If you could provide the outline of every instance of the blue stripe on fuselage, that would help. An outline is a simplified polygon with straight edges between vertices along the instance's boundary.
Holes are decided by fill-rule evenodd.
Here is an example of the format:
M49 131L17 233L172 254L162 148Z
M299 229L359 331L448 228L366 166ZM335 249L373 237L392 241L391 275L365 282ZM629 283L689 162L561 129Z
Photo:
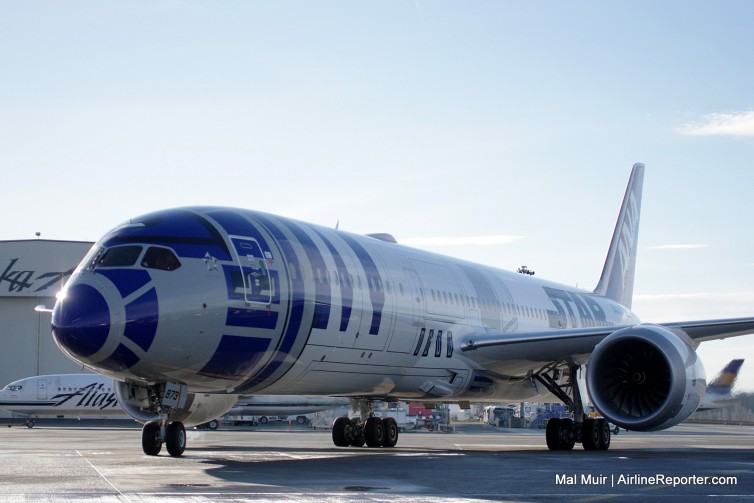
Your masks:
M327 246L335 262L338 273L337 281L341 292L341 300L342 308L341 312L340 331L344 332L347 330L352 311L353 299L353 288L349 280L349 274L341 255L329 240L318 230L314 230Z
M206 214L216 220L219 225L229 234L244 237L250 237L255 239L261 247L263 252L271 253L271 248L262 234L251 222L239 214L235 212L227 210L210 211Z
M314 315L312 323L312 328L323 329L327 329L330 314L331 294L330 284L327 280L327 267L319 249L309 235L302 229L291 221L284 221L287 226L298 240L305 252L309 261L312 266L315 286L315 304Z
M265 368L253 378L237 388L238 392L247 391L262 384L283 364L292 348L300 330L303 319L305 300L304 282L301 277L299 260L289 240L271 219L261 214L255 214L254 217L265 226L267 230L277 241L289 269L294 269L288 275L290 279L291 287L290 297L291 301L290 311L285 329L275 353Z
M372 335L378 334L380 326L382 311L384 307L385 300L385 296L381 286L383 284L380 273L374 261L367 251L352 237L344 233L340 233L339 236L352 248L365 271L367 278L367 283L366 287L369 289L371 302L373 307L373 314L369 333Z

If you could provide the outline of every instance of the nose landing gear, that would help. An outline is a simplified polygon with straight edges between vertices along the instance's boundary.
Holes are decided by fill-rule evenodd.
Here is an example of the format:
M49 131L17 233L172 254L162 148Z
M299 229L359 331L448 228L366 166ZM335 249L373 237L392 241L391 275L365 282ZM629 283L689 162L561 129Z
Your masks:
M143 426L142 433L142 447L145 454L153 456L158 455L161 450L163 443L166 444L167 451L171 456L178 457L182 455L185 450L186 444L186 433L184 425L179 421L168 423L161 420L159 421L150 421Z

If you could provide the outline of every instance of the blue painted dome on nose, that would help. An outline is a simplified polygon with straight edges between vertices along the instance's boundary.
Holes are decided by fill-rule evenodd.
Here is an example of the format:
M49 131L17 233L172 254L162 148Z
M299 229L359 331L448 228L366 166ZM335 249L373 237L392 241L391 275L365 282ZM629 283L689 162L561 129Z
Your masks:
M53 336L61 347L78 357L88 357L100 350L105 343L110 330L110 312L105 298L94 288L85 284L72 285L67 291L65 298L58 302L55 306L52 317L52 328Z

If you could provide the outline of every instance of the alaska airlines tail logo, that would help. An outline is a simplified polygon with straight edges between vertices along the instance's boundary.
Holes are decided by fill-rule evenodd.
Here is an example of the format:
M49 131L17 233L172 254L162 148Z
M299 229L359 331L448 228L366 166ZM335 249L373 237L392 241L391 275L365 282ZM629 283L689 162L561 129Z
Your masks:
M95 382L70 393L63 393L53 396L52 400L60 399L52 406L58 407L76 399L78 396L78 402L73 407L85 407L98 408L102 410L116 408L117 402L114 392L110 392L104 391L104 384Z

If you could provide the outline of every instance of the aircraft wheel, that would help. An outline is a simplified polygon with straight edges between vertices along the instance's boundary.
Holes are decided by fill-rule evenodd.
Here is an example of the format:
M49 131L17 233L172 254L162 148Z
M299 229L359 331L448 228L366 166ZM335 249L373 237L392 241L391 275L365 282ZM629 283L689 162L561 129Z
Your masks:
M179 422L173 422L168 425L166 431L166 437L165 441L167 449L171 456L177 457L183 455L186 445L186 432L183 423Z
M368 447L382 447L385 436L385 429L383 420L378 417L371 417L366 420L364 431L364 437Z
M335 418L332 428L332 437L334 445L340 447L346 447L350 445L346 430L350 430L352 428L350 419L346 416Z
M598 450L608 450L611 442L611 430L608 422L603 418L597 419L599 434Z
M599 421L592 418L586 418L582 425L582 445L585 450L595 450L599 449L600 441L602 434Z
M359 423L359 419L353 418L355 419L350 420L350 429L346 427L346 435L349 440L349 445L355 447L361 447L365 445L364 428Z
M25 424L27 427L28 428L33 428L35 425L35 421L31 419L28 419Z
M569 418L564 418L560 420L559 431L559 435L560 449L565 450L572 450L575 444L574 434L573 436L574 422Z
M399 434L399 430L397 422L394 418L388 417L383 420L384 429L385 431L383 443L383 447L394 447L397 443Z
M160 426L158 421L152 421L144 424L142 431L142 447L145 454L152 456L158 455L162 447L162 442L160 438Z
M267 424L268 422L268 418L265 416L261 416L259 419L259 423L262 424Z
M219 428L219 424L218 420L213 420L208 423L207 424L209 429L212 430L216 430Z
M559 432L561 419L559 418L550 418L547 423L546 430L546 444L550 450L560 450Z

